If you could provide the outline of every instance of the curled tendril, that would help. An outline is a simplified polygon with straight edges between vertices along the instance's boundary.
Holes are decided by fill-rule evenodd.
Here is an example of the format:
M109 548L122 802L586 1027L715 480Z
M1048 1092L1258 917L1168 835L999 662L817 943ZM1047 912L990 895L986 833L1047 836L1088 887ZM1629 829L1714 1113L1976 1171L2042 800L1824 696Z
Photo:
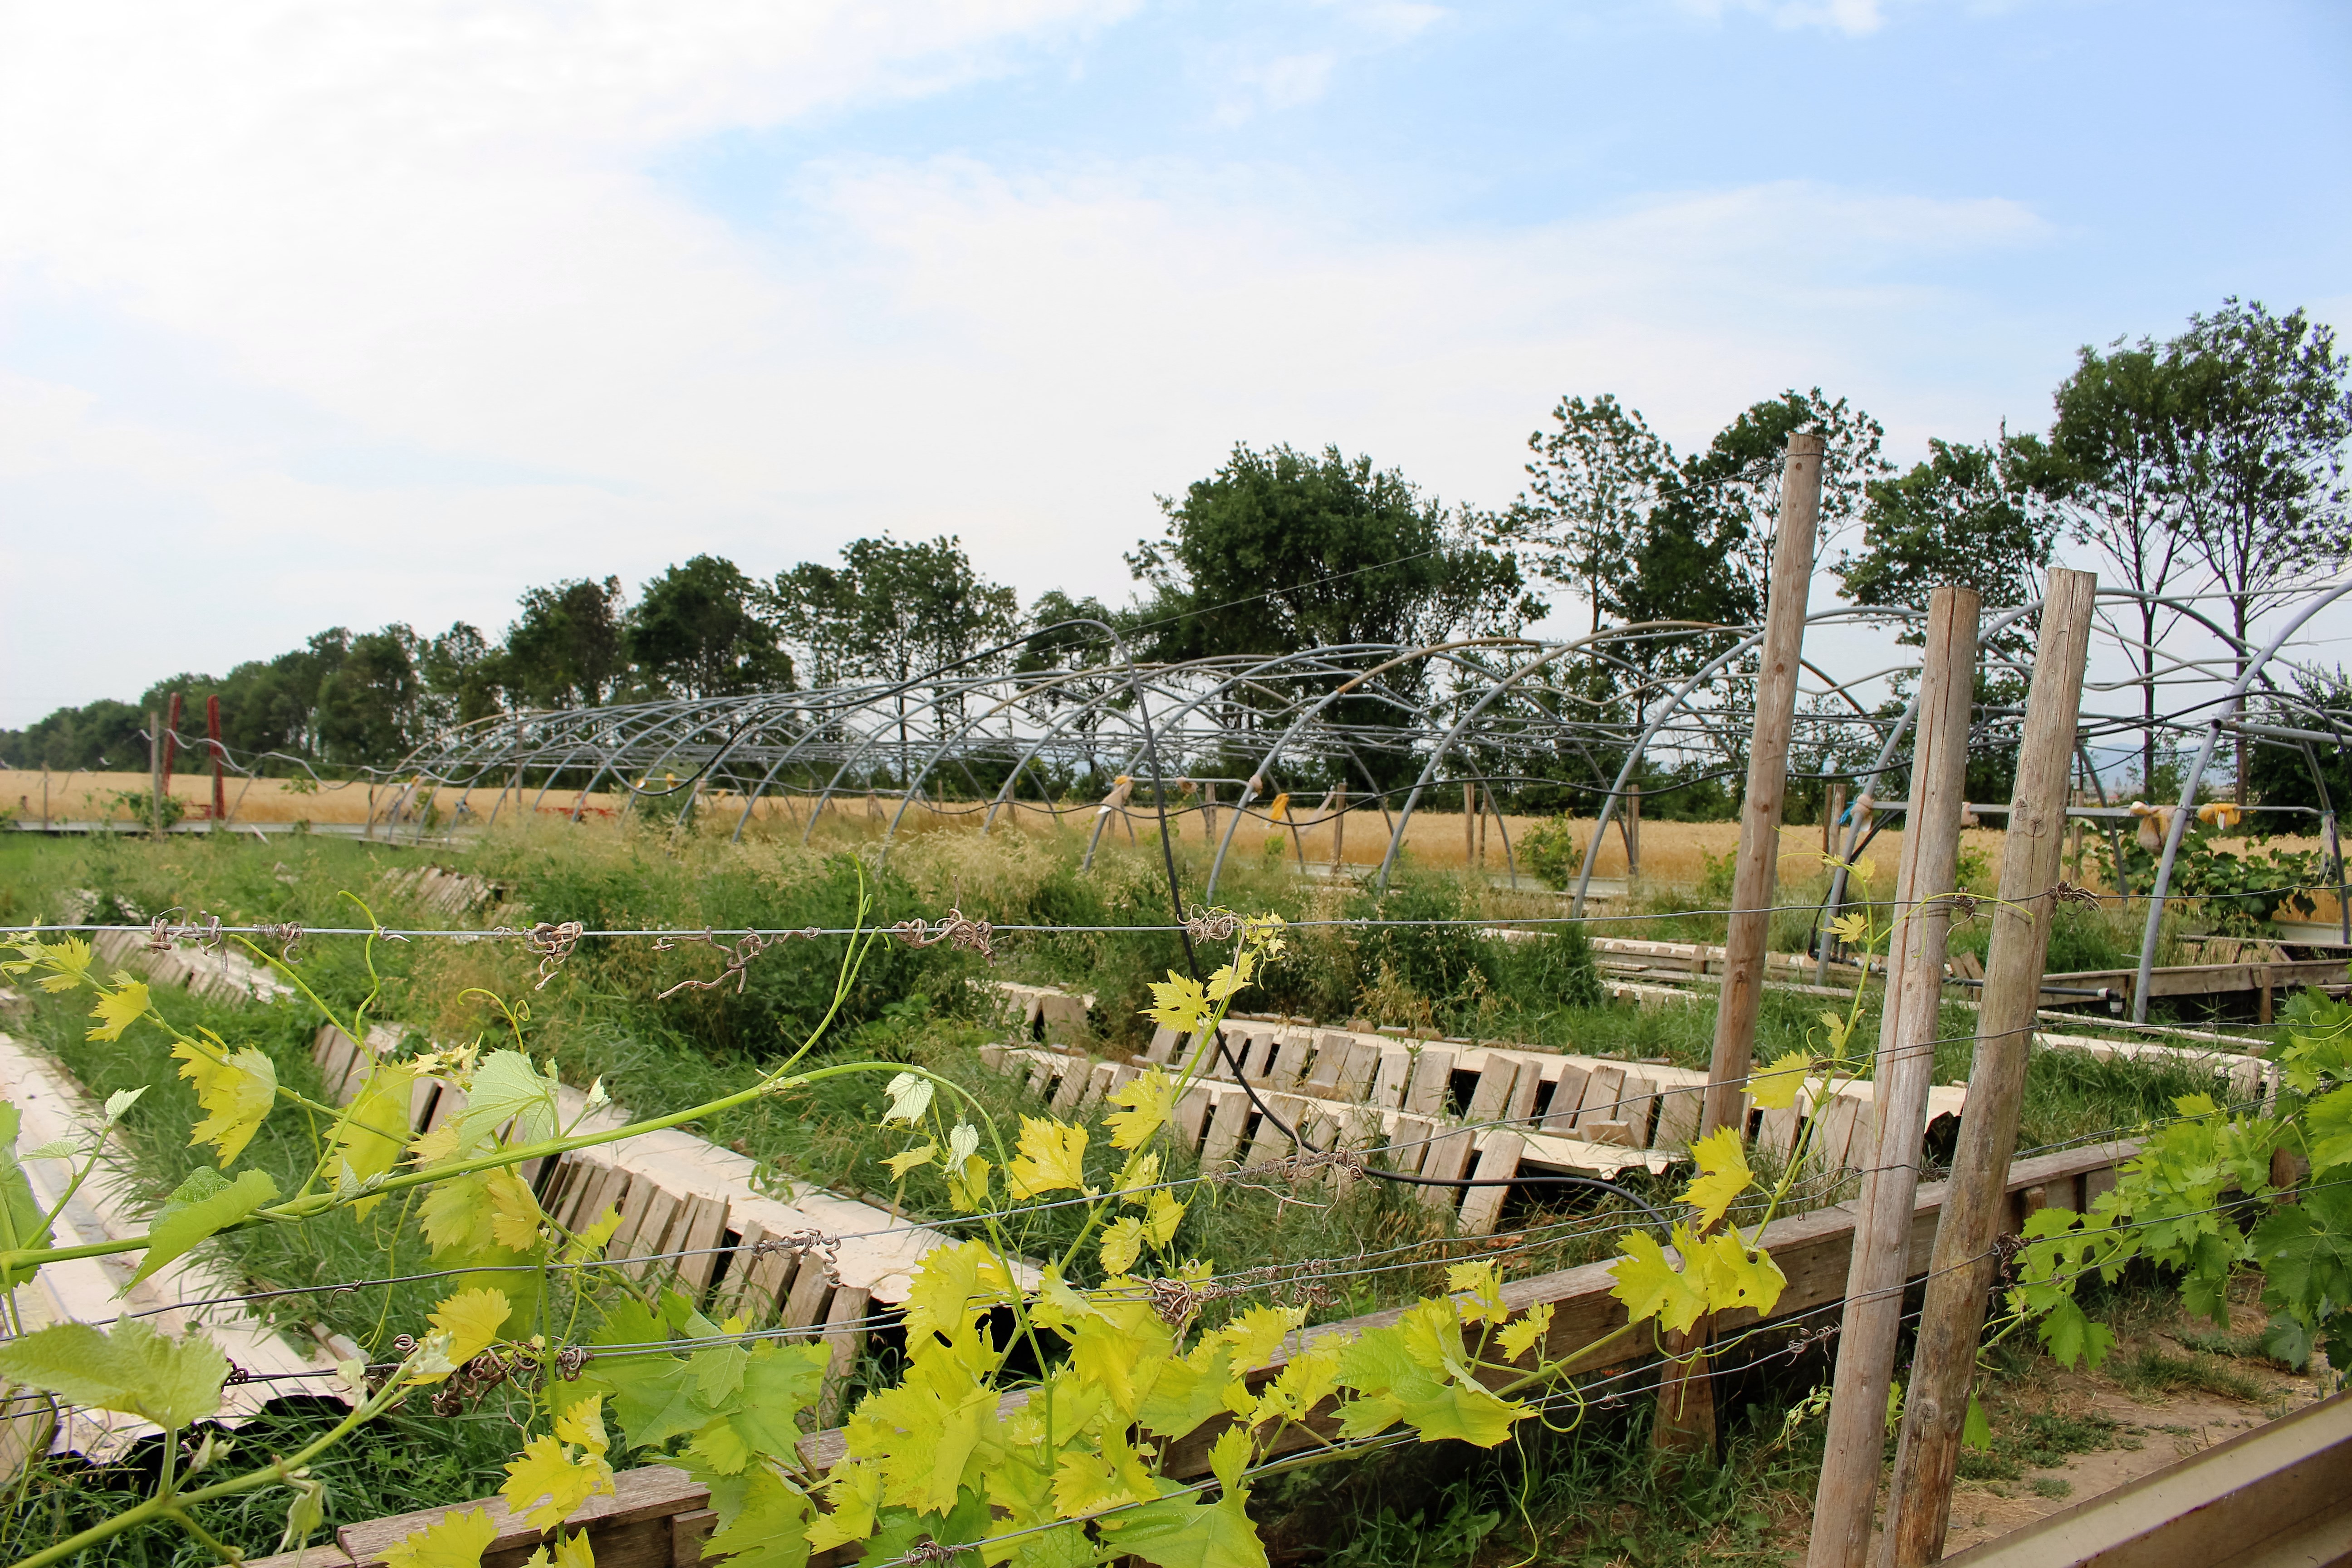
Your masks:
M788 1253L801 1259L814 1258L824 1265L829 1285L839 1286L838 1259L839 1238L813 1229L808 1229L762 1238L749 1248L754 1254Z
M658 1000L665 1000L687 988L711 990L723 985L730 975L734 977L739 995L743 992L748 964L770 948L795 936L813 941L824 934L818 927L809 927L797 931L782 931L771 936L756 931L749 932L731 947L719 942L711 930L673 941L667 936L656 940L654 945L658 952L692 944L710 946L725 956L726 961L719 973L709 980L690 978L680 982L659 994Z
M2097 909L2103 903L2102 895L2092 889L2072 884L2061 879L2053 890L2053 898L2060 903L2074 902Z
M584 931L584 924L577 920L561 922L538 922L523 936L527 950L540 959L538 982L533 990L542 990L571 954Z
M989 963L993 963L992 928L989 922L968 918L953 905L935 925L918 919L899 921L891 928L893 933L912 946L926 947L945 941L961 949L977 952Z
M1195 905L1182 922L1187 934L1193 942L1202 943L1221 943L1231 940L1242 931L1245 918L1232 910L1219 906L1204 910Z
M299 923L289 921L281 924L259 926L256 928L256 935L266 940L278 940L282 942L281 958L289 963L294 960L296 948L303 938L304 929Z

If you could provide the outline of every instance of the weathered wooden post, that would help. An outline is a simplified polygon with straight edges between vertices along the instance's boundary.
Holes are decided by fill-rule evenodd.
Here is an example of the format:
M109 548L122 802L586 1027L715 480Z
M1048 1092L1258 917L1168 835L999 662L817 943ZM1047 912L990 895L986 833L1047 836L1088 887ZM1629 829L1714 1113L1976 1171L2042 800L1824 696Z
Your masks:
M1862 1568L1867 1552L1884 1444L1885 1419L1898 1335L1940 1000L1962 816L1980 602L1974 589L1948 585L1934 590L1929 607L1906 816L1895 889L1895 910L1874 1088L1873 1126L1858 1202L1826 1444L1812 1521L1807 1568Z
M1638 878L1640 866L1641 788L1637 785L1629 785L1622 822L1627 858L1627 877L1630 895L1632 882Z
M160 838L163 830L162 801L163 788L162 725L161 713L151 707L147 715L151 746L151 784L149 809L151 833Z
M1940 1559L1974 1366L1996 1263L1990 1250L2006 1212L2006 1183L2015 1142L2066 825L2070 755L2074 746L2095 583L2092 574L2055 568L2050 573L1992 921L1974 1058L1952 1174L1939 1217L1878 1563L1881 1568L1916 1568Z
M1784 464L1780 517L1773 548L1765 629L1757 675L1754 730L1725 948L1725 966L1701 1126L1702 1135L1725 1125L1745 1130L1746 1088L1759 1011L1799 671L1818 524L1823 441L1818 432L1805 431L1791 435ZM1703 1360L1709 1327L1703 1318L1689 1334L1668 1336L1668 1354L1685 1359L1669 1364L1661 1385L1653 1438L1654 1447L1675 1450L1713 1449L1716 1429L1711 1388Z
M1331 858L1331 867L1335 875L1339 873L1344 858L1344 834L1347 816L1347 793L1344 785L1335 787L1331 794L1330 803L1333 823L1333 839Z
M213 826L210 831L218 832L226 812L224 765L225 752L222 744L219 699L216 692L206 697L206 715L208 744L212 754L213 787L210 816Z
M1845 787L1843 780L1829 783L1822 821L1822 852L1825 857L1835 853L1835 833L1837 821L1844 813Z
M1463 785L1465 869L1476 869L1479 865L1476 841L1478 817L1479 814L1475 784L1466 783Z

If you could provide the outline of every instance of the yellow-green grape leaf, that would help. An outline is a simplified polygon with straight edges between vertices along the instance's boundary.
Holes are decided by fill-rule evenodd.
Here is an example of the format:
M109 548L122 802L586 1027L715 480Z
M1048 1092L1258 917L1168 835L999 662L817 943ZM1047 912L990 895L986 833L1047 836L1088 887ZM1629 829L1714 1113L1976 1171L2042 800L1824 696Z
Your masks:
M1104 1228L1099 1244L1100 1263L1105 1274L1113 1277L1127 1275L1141 1254L1145 1234L1144 1223L1134 1215L1121 1216Z
M1265 1303L1254 1305L1227 1322L1218 1332L1234 1347L1235 1360L1244 1367L1254 1367L1267 1362L1284 1337L1304 1322L1306 1314L1304 1308L1278 1308Z
M0 1344L0 1377L52 1392L75 1404L142 1417L166 1428L176 1428L215 1415L230 1367L225 1355L200 1331L175 1341L159 1334L138 1319L125 1317L109 1332L85 1323L59 1323Z
M1248 1397L1246 1387L1233 1374L1233 1349L1228 1343L1212 1339L1187 1358L1166 1363L1134 1412L1138 1424L1154 1434L1173 1438L1192 1432L1211 1416L1230 1407L1228 1392L1239 1386L1244 1402Z
M602 1411L602 1394L597 1394L570 1405L557 1416L552 1433L561 1442L581 1445L585 1450L600 1456L607 1452L608 1443Z
M446 1513L440 1522L412 1533L385 1551L385 1568L478 1568L481 1555L499 1532L488 1510L477 1509L462 1514L454 1510Z
M100 991L89 1015L100 1022L87 1031L86 1038L92 1041L116 1041L130 1025L145 1015L150 1005L149 988L122 970L114 974L115 989Z
M499 1489L512 1512L532 1527L544 1530L561 1522L594 1494L615 1492L612 1470L600 1452L583 1451L575 1457L553 1435L531 1437L520 1457L505 1465L509 1479Z
M890 1171L894 1181L903 1181L909 1173L932 1163L940 1152L936 1142L928 1141L920 1145L887 1157L884 1163Z
M1211 1003L1226 1001L1250 985L1257 954L1245 951L1234 962L1221 967L1213 973L1204 993Z
M274 1063L257 1048L245 1047L231 1054L216 1037L209 1047L184 1040L175 1045L171 1054L184 1062L178 1075L193 1081L200 1106L210 1114L192 1130L191 1144L210 1143L216 1151L221 1169L233 1163L272 1108L278 1086Z
M453 1367L462 1367L495 1342L512 1308L504 1291L485 1288L461 1291L442 1301L428 1317L428 1322L436 1330L451 1337L446 1355ZM415 1380L436 1383L446 1373Z
M500 1049L481 1058L466 1087L467 1101L459 1135L460 1146L468 1147L483 1142L509 1121L516 1122L515 1140L527 1144L551 1137L556 1123L555 1081L551 1073L544 1076L528 1056L517 1050Z
M1481 1260L1451 1266L1448 1271L1448 1290L1455 1296L1466 1294L1472 1299L1456 1304L1465 1321L1503 1323L1510 1313L1501 1297L1499 1276L1492 1260Z
M1060 1332L1087 1319L1101 1316L1100 1310L1065 1280L1057 1265L1048 1263L1043 1270L1035 1294L1029 1304L1032 1319L1043 1325Z
M720 1509L721 1524L701 1545L706 1561L723 1558L736 1568L802 1568L809 1555L808 1531L813 1510L808 1499L763 1465L750 1471L741 1496L732 1511Z
M408 1063L378 1062L332 1133L331 1152L341 1160L338 1185L360 1184L393 1170L409 1139L415 1071ZM353 1214L363 1216L383 1201L383 1194L372 1194L360 1198L352 1205Z
M805 1541L812 1552L867 1539L874 1532L883 1481L879 1468L848 1460L835 1465L822 1487L833 1507L816 1514L808 1523Z
M433 1184L419 1209L419 1224L436 1256L443 1253L476 1249L490 1242L491 1210L487 1173L477 1172L456 1176Z
M1064 1517L1074 1517L1129 1501L1156 1500L1159 1494L1150 1468L1120 1433L1104 1433L1096 1450L1090 1452L1083 1447L1065 1451L1056 1464L1052 1493L1055 1505Z
M1741 1307L1751 1308L1761 1317L1769 1313L1786 1286L1785 1277L1769 1254L1759 1248L1751 1252L1736 1233L1727 1231L1707 1237L1695 1261L1702 1266L1709 1310L1724 1311Z
M1290 1359L1273 1382L1264 1386L1253 1412L1244 1421L1253 1427L1271 1419L1303 1422L1310 1411L1336 1390L1342 1342L1336 1335L1318 1341Z
M1789 1052L1776 1058L1764 1068L1752 1073L1748 1084L1748 1092L1755 1104L1762 1109L1785 1109L1793 1106L1810 1071L1811 1059L1801 1052Z
M1144 1232L1155 1248L1163 1250L1171 1245L1188 1206L1163 1189L1152 1193L1144 1222Z
M1733 1202L1751 1184L1752 1172L1747 1162L1738 1128L1727 1126L1692 1143L1690 1151L1701 1173L1681 1195L1681 1201L1699 1210L1705 1228L1717 1223Z
M1171 970L1168 980L1149 984L1154 1005L1142 1010L1143 1016L1181 1034L1193 1034L1205 1026L1211 1010L1201 983Z
M917 1073L901 1072L891 1079L884 1089L889 1106L880 1120L880 1126L902 1121L910 1126L917 1125L934 1098L935 1087L931 1080Z
M1118 1192L1121 1203L1134 1206L1143 1206L1148 1201L1149 1192L1159 1185L1160 1175L1160 1159L1157 1151L1132 1159L1118 1179Z
M1625 1305L1630 1319L1636 1322L1654 1316L1665 1329L1678 1332L1689 1329L1707 1309L1706 1293L1673 1267L1656 1238L1643 1232L1627 1232L1619 1238L1621 1255L1612 1268L1612 1293ZM1676 1225L1673 1233L1675 1245L1687 1258L1697 1247L1686 1226Z
M58 943L42 944L30 938L18 948L29 956L37 955L38 961L54 971L38 982L45 991L58 993L73 989L86 980L93 952L89 942L78 937L69 937Z
M592 1544L584 1529L557 1539L553 1548L551 1568L594 1568L594 1558Z
M935 1247L924 1254L910 1283L906 1304L905 1321L908 1345L921 1344L927 1335L937 1333L953 1341L971 1335L974 1312L1010 1301L1012 1294L1011 1278L985 1243L977 1240Z
M1544 1301L1505 1326L1496 1339L1507 1361L1517 1362L1547 1335L1553 1315L1553 1303Z
M1171 1117L1176 1097L1177 1080L1156 1068L1113 1090L1108 1099L1124 1109L1108 1113L1103 1120L1115 1147L1131 1151L1142 1147Z
M1006 1171L1007 1189L1013 1199L1019 1200L1065 1189L1085 1191L1083 1164L1089 1136L1084 1129L1066 1126L1052 1120L1024 1117L1017 1155Z
M147 1250L125 1290L228 1226L237 1223L279 1195L276 1181L266 1170L247 1169L231 1183L211 1168L199 1165L171 1195L151 1227Z
M34 1197L27 1175L17 1160L16 1147L21 1124L21 1112L12 1105L0 1100L0 1216L6 1224L5 1237L17 1247L35 1248L48 1247L53 1237L42 1222L46 1208ZM0 1289L9 1289L30 1279L37 1270L37 1265L0 1273Z
M622 1222L618 1205L609 1205L585 1230L578 1232L564 1250L564 1260L568 1263L578 1264L600 1258Z
M951 1205L958 1213L976 1213L986 1207L989 1202L989 1183L992 1166L985 1157L974 1154L964 1160L960 1167L950 1168L948 1177L949 1193Z
M1867 945L1873 932L1868 914L1856 910L1840 916L1830 921L1830 930L1839 940L1852 945ZM1875 868L1868 862L1864 862L1855 869L1861 870L1864 881L1867 882L1871 870Z
M513 1251L528 1251L538 1245L543 1216L529 1186L508 1166L489 1170L484 1190L489 1205L489 1227L494 1242Z
M1397 1325L1368 1331L1347 1343L1340 1354L1338 1381L1357 1395L1338 1408L1343 1435L1353 1437L1372 1436L1402 1419L1418 1428L1425 1439L1454 1438L1488 1448L1504 1442L1515 1423L1534 1413L1526 1404L1504 1400L1465 1375L1458 1321L1450 1300L1417 1303Z

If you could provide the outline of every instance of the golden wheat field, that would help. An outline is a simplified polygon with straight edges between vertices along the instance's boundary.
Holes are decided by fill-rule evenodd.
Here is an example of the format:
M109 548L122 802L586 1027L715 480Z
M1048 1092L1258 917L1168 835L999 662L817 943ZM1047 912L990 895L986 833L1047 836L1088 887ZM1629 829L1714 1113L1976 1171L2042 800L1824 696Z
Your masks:
M226 781L226 825L301 823L415 826L429 811L437 825L561 819L578 810L584 825L616 824L629 803L625 792L453 790L360 783L330 784L304 792L278 778ZM1360 805L1338 822L1309 808L1279 824L1255 810L1234 828L1232 808L1193 805L1171 814L1179 842L1206 847L1232 832L1226 856L1326 868L1337 861L1362 871L1377 866L1386 851L1394 815ZM915 803L897 826L900 835L977 827L1084 837L1100 830L1109 843L1146 842L1157 829L1157 815L1147 806L1105 812L1096 804L1021 802L991 810L984 803ZM1523 851L1531 830L1558 819L1513 815L1474 821L1465 840L1465 814L1458 810L1417 810L1407 826L1404 843L1411 864L1452 870L1477 863L1493 875L1516 870L1532 880ZM132 820L119 797L148 789L146 774L0 770L0 806L24 823ZM1729 857L1738 847L1738 824L1648 821L1639 826L1640 881L1658 887L1693 886L1705 878L1708 857ZM829 842L878 837L899 811L897 797L859 792L835 796L812 826L808 799L764 797L757 805L748 831L763 836L807 831ZM1779 877L1793 885L1823 871L1822 827L1802 825L1781 829ZM1963 855L1981 858L1981 886L1999 872L2003 837L2000 828L1977 827L1963 833ZM1612 821L1594 867L1595 879L1622 887L1629 873L1624 836ZM743 797L722 791L705 794L698 807L703 830L731 831L740 817ZM168 793L187 806L186 820L205 819L212 799L210 776L176 773ZM1863 853L1876 880L1891 876L1901 852L1902 832L1892 827L1879 832ZM1589 843L1595 823L1590 817L1567 819L1579 851ZM2068 876L2096 886L2095 866L2076 867L2069 853ZM2273 846L2305 850L2320 847L2316 839L2279 837ZM2323 895L2315 920L2335 920L2335 900Z

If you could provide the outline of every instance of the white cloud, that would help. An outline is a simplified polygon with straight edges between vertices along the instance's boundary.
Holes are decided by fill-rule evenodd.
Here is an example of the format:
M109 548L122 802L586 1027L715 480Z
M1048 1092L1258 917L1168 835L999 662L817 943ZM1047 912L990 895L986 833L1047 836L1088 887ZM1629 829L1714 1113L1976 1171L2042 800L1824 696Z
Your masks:
M768 571L868 532L962 532L984 567L1023 587L1123 593L1118 551L1157 525L1150 497L1206 472L1233 440L1339 441L1453 497L1497 505L1517 488L1519 439L1562 392L1615 389L1686 441L1759 395L1819 381L1871 403L1905 374L1888 352L1975 353L1990 328L1959 300L1912 280L1924 265L2043 237L2035 216L2003 200L1941 201L1795 184L1662 196L1581 221L1425 235L1357 221L1279 169L1139 163L1020 173L959 159L852 162L806 169L777 234L746 237L643 172L674 138L776 119L983 68L1025 37L1098 22L1104 7L1033 6L795 9L748 6L691 34L617 6L429 26L406 11L285 12L239 31L213 13L184 35L92 28L69 8L0 73L0 328L58 298L126 331L66 363L0 363L1 723L184 668L270 654L324 624L502 622L523 584L614 570L634 581L701 549ZM131 396L165 355L192 366L173 396Z
M1714 21L1731 12L1761 16L1776 27L1790 29L1811 26L1821 27L1853 37L1877 32L1885 20L1882 0L1675 0L1680 8Z

